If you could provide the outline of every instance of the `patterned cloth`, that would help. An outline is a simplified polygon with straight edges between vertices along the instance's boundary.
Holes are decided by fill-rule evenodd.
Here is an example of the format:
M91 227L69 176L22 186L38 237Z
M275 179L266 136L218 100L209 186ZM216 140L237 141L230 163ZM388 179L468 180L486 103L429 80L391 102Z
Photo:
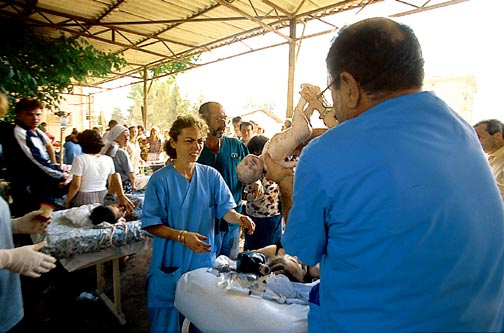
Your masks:
M269 217L273 216L280 215L279 202L279 188L278 184L272 181L265 177L262 177L260 181L260 186L263 190L263 194L256 197L252 194L252 184L247 184L243 192L248 194L244 197L247 201L246 207L246 211L247 215L255 217Z
M141 229L142 223L138 219L141 213L143 200L143 195L136 195L138 196L129 197L136 206L132 216L127 216L127 218L134 218L137 220L123 223L118 223L107 228L101 229L91 225L82 227L77 227L70 219L71 215L67 214L69 210L54 211L52 214L52 220L49 225L46 237L47 245L43 248L43 252L51 255L59 259L64 258L71 258L77 255L87 253L94 252L113 247L118 247L126 245L132 242L142 241L149 237L147 233Z

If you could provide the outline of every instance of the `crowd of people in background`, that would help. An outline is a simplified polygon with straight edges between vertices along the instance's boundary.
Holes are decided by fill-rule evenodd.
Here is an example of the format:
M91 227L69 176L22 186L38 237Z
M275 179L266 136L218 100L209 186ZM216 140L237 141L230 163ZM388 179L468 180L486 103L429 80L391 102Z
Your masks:
M141 221L144 229L154 236L153 255L146 282L148 310L152 332L180 331L180 315L173 305L177 280L188 270L211 266L219 254L235 260L240 252L240 235L244 240L244 250L264 248L287 257L280 261L298 266L297 281L321 277L310 296L309 330L314 332L405 331L502 331L504 316L504 124L494 118L470 126L433 93L422 91L424 65L420 46L412 29L388 19L376 18L362 21L341 29L326 58L330 78L326 89L304 83L293 117L285 119L279 133L268 139L261 124L239 116L229 118L220 102L205 102L196 114L178 116L169 129L121 124L111 119L103 136L98 129L73 130L63 146L64 164L58 162L51 135L41 121L43 105L35 99L23 98L15 106L15 123L0 127L0 141L9 179L12 217L6 211L7 204L0 198L0 305L13 304L15 309L0 315L0 331L9 331L23 316L18 272L33 278L54 268L54 258L37 254L38 247L25 238L13 239L11 233L27 234L45 229L50 219L40 217L40 203L50 203L61 209L91 203L104 203L107 196L113 196L127 211L133 208L127 195L135 191L146 191ZM326 127L312 130L309 119L316 113ZM144 171L155 166L161 169L150 176ZM254 172L254 177L245 177L242 167ZM26 306L34 295L23 292ZM2 288L14 288L6 296ZM30 258L29 270L22 262ZM62 207L57 198L66 198ZM13 251L15 245L24 250Z

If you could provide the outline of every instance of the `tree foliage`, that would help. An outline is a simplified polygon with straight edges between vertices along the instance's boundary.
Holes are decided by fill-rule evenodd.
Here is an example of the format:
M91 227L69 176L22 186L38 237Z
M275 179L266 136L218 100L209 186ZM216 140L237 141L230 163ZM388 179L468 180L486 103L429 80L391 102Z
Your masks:
M69 37L62 35L57 38L46 38L34 31L22 22L15 22L3 20L0 25L0 89L10 97L11 101L23 97L32 97L41 100L48 109L57 109L63 92L71 93L75 84L85 84L88 77L103 77L127 64L122 56L97 50L84 39L79 39L75 36Z
M178 115L197 112L198 103L192 103L188 100L182 97L175 77L169 77L156 80L152 80L149 96L147 100L147 129L155 125L163 129L169 129L172 123ZM143 100L143 87L140 83L132 86L128 97L134 101L134 105L130 110L130 123L143 124L142 114Z

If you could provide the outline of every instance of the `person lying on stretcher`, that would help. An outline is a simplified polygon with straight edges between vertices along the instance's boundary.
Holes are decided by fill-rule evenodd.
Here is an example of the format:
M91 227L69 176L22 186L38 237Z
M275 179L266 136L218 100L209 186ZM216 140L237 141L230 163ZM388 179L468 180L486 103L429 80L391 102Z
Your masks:
M270 245L253 251L261 253L269 259L268 264L272 273L282 274L288 277L290 281L304 283L311 282L315 279L320 278L320 269L319 264L311 267L301 262L297 257L288 255L279 242L277 245Z

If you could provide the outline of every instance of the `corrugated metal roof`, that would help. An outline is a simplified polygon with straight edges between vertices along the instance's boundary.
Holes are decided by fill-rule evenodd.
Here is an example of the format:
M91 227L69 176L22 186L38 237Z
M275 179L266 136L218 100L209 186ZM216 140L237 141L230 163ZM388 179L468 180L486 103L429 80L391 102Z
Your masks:
M274 38L267 39L270 46L288 42L290 38L288 27L291 19L295 18L300 23L341 12L379 2L384 0L136 0L9 0L0 2L0 17L20 17L34 26L47 36L56 37L62 32L66 35L77 35L87 39L97 49L110 52L122 53L129 64L119 72L111 74L108 78L91 80L94 86L125 76L140 78L144 69L190 57L226 45L242 42L251 51L269 46L265 45L250 47L245 40L270 32L275 33ZM412 9L423 7L419 0L409 0ZM201 63L190 63L189 68L201 66ZM423 6L430 1L421 0ZM334 28L329 23L327 29Z

